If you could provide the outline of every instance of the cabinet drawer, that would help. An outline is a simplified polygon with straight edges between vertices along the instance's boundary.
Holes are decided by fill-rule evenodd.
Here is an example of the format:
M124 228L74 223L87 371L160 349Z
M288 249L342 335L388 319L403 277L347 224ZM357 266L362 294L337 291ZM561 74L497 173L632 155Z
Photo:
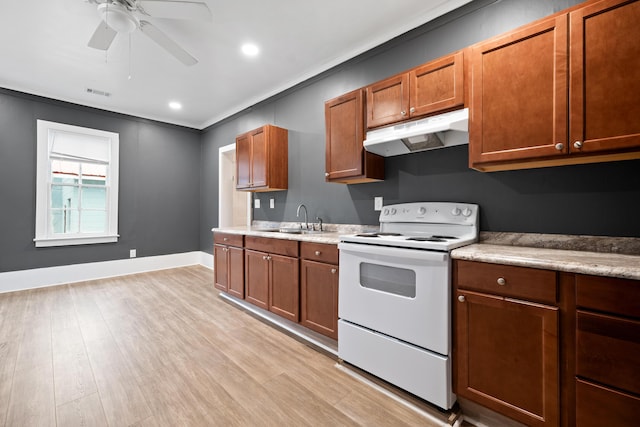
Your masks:
M214 243L233 246L242 247L244 240L244 236L239 234L234 234L219 232L214 232Z
M455 261L458 288L479 291L507 297L521 298L544 303L553 304L557 303L557 274L553 271L485 263L468 261Z
M268 253L294 257L299 257L298 241L294 240L289 240L270 238L251 236L246 236L245 241L245 246L246 248L260 251Z
M627 316L640 318L640 281L605 277L578 275L576 278L576 303L578 307L587 308Z
M339 253L337 245L326 244L305 242L300 242L300 248L301 258L332 264L338 264L339 260Z
M640 322L606 315L578 311L577 316L576 354L577 361L576 372L578 376L594 380L598 382L635 393L640 394L640 334Z
M600 386L579 380L577 380L576 387L576 425L581 427L622 426L634 426L638 424L638 415L640 412L640 400L638 397L616 391Z

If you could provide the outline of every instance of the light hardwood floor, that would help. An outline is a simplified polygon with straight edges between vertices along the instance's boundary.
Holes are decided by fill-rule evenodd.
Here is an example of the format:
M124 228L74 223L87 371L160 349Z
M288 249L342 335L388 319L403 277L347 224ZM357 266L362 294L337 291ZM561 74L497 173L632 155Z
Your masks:
M0 425L13 426L317 426L359 425L374 426L431 425L422 416L337 369L335 361L221 300L213 288L211 271L201 267L183 268L0 295Z

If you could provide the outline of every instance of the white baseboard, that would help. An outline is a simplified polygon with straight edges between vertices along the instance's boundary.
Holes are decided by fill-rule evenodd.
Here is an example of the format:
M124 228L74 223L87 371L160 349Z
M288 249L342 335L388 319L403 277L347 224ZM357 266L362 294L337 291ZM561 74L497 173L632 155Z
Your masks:
M213 255L204 252L194 251L184 253L156 256L125 259L91 263L77 264L0 273L0 293L10 292L58 285L125 275L195 265L201 265L213 269Z

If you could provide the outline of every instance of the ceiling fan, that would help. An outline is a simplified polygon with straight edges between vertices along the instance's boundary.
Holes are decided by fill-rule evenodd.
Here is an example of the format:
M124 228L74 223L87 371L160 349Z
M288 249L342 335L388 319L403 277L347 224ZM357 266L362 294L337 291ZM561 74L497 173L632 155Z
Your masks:
M88 0L88 2L97 5L97 10L102 21L96 29L88 44L89 47L107 51L118 33L129 34L138 29L179 61L188 66L194 65L199 61L195 58L159 29L144 18L148 17L153 18L185 19L205 21L211 21L211 13L206 3L195 1L167 0Z

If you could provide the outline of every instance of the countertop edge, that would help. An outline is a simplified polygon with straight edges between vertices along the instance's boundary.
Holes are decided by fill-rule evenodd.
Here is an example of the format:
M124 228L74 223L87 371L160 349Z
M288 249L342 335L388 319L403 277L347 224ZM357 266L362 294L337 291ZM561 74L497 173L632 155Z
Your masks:
M565 272L636 280L640 280L640 256L554 249L523 247L477 243L456 249L450 254L453 259L483 262L551 270Z
M277 231L265 231L253 230L246 227L226 227L224 228L213 228L212 232L217 232L250 236L271 238L309 242L316 243L335 244L337 245L340 241L339 236L344 233L329 231L318 234L300 234L284 233Z

